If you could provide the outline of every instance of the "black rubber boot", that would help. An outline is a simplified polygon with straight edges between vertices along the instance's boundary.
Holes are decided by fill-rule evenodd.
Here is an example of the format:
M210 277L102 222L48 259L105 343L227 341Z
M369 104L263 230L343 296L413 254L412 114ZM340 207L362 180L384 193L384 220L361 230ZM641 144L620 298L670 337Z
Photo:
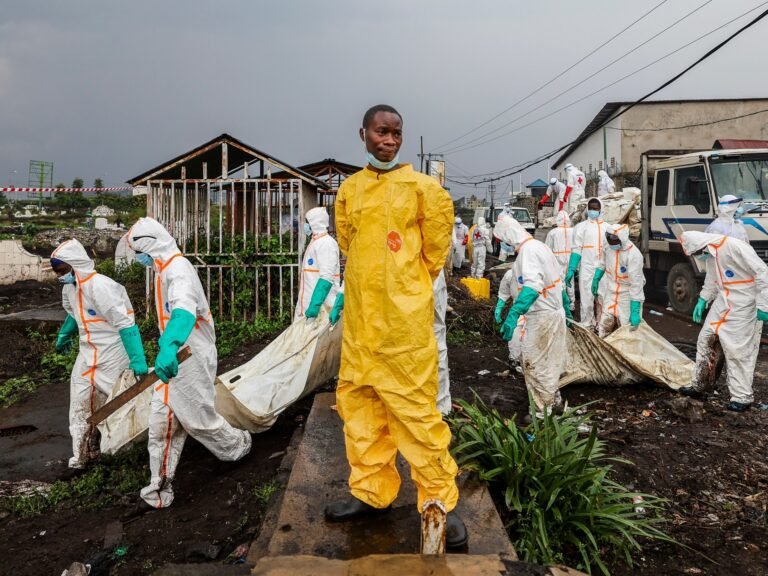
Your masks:
M700 397L704 396L704 393L697 389L692 386L684 386L677 391L686 396L691 397Z
M330 503L325 507L325 519L330 522L343 522L361 518L376 516L388 512L392 507L388 507L383 509L376 508L354 497Z
M736 412L744 412L750 409L752 403L742 403L734 401L731 401L726 407L728 410Z
M468 532L463 522L457 513L453 511L447 514L446 521L446 549L460 549L465 547L468 543Z

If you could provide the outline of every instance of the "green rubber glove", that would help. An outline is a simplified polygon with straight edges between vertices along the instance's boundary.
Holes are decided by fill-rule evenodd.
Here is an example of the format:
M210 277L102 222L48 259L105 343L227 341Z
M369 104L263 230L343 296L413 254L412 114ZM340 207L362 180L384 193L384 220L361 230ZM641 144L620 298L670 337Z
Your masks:
M309 306L307 308L304 313L305 318L316 318L319 314L321 307L328 295L332 287L332 283L323 279L319 279L313 291Z
M119 331L122 342L130 361L129 368L133 371L136 376L141 376L148 373L148 368L141 338L140 332L138 326L134 325Z
M758 321L764 322L768 321L768 312L762 310L758 310L757 313L757 317Z
M566 285L570 287L574 276L579 267L581 259L581 254L573 252L572 253L569 260L568 270L566 275L565 280Z
M58 353L67 353L72 346L72 336L79 332L78 326L76 320L70 315L68 315L58 333L55 348Z
M339 292L336 296L334 304L330 313L330 321L332 325L336 324L340 318L344 305L344 292Z
M694 323L700 324L702 323L703 317L707 307L707 302L703 298L699 297L695 308L692 315Z
M500 330L502 337L505 341L510 341L517 325L518 318L528 312L539 296L538 292L526 286L524 286L518 295L509 313Z
M494 317L497 324L501 324L503 320L502 315L503 309L506 302L500 298L497 301L494 313Z
M160 379L166 383L178 374L178 362L176 356L179 348L184 344L194 328L196 321L196 317L188 311L181 309L174 309L162 335L159 340L159 351L155 363L155 371Z
M638 327L641 321L642 315L642 302L638 301L631 301L630 306L630 325L634 328Z
M570 300L566 290L564 288L562 291L562 301L565 313L567 319L572 320L573 316L570 307Z
M605 269L598 268L595 272L592 283L591 287L591 291L593 296L597 297L599 290L599 284L601 280L605 273Z

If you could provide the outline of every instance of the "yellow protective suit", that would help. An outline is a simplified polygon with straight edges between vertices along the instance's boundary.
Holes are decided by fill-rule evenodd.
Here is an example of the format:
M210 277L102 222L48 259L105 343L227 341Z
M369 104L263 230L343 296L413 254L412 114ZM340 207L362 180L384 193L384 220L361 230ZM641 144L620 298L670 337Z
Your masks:
M411 465L411 473L418 490L419 511L426 499L441 499L449 512L457 504L458 492L455 482L457 467L448 450L452 433L435 406L438 389L438 353L433 328L433 281L439 275L450 249L454 207L448 194L433 179L414 171L410 165L380 174L366 168L347 179L339 189L335 207L339 248L347 256L342 353L337 392L337 407L343 420L347 455L351 470L349 482L353 496L377 508L385 508L395 500L401 483L396 467L396 455L399 450Z

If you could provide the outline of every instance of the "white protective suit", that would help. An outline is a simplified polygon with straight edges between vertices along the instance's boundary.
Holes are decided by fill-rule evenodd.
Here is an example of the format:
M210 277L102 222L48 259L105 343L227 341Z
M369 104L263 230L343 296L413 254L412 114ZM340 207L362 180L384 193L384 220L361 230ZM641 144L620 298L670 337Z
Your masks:
M234 461L245 456L251 449L251 437L247 431L235 429L214 410L214 384L217 368L217 355L214 323L204 291L195 268L180 252L174 240L162 225L152 218L140 218L128 232L128 244L131 249L148 254L154 259L155 284L154 289L159 331L163 333L173 311L178 308L197 316L197 323L182 347L189 346L192 356L179 365L177 375L167 384L160 382L154 390L149 421L150 484L141 490L141 498L156 509L170 506L174 497L172 483L186 437L188 433L221 460Z
M603 251L603 256L597 267L606 271L600 283L599 294L602 301L602 312L598 327L598 333L600 337L605 337L621 326L629 325L630 317L630 305L631 301L644 302L644 290L645 278L643 270L644 262L643 256L629 238L629 229L626 224L616 225L608 224L606 229L620 238L621 246L620 250L613 250L606 241Z
M711 304L697 342L696 368L692 385L695 389L704 390L714 384L715 367L713 362L715 344L718 339L724 353L731 401L748 404L753 401L753 375L760 344L762 322L757 320L757 310L768 311L768 267L747 243L724 236L692 231L682 233L681 241L686 254L691 255L703 248L710 256L706 262L706 277L700 297Z
M327 307L332 307L339 289L340 279L340 260L338 244L328 233L329 217L327 210L323 207L317 207L307 211L306 218L312 230L312 238L304 252L299 289L299 295L295 312L295 319L304 318L304 313L310 304L314 290L318 280L323 279L331 283L332 287L324 302Z
M571 164L567 164L565 168L567 183L565 195L566 202L566 206L565 210L570 214L576 210L579 204L584 202L585 198L585 193L586 179L584 173Z
M712 234L729 236L743 241L749 243L748 234L745 225L734 217L737 210L742 204L742 199L732 195L726 195L720 198L718 205L718 217L710 223L705 232Z
M539 203L543 205L543 200L553 200L555 210L559 211L564 209L565 201L566 186L563 182L557 181L554 177L555 183L550 182L545 194L545 198Z
M579 223L574 229L574 240L572 252L581 255L581 259L578 272L580 307L580 323L595 328L597 324L595 308L595 300L591 291L592 282L596 268L602 256L603 247L606 242L605 238L606 224L599 216L596 220L586 220Z
M446 316L448 297L447 286L445 278L445 272L441 271L433 283L434 309L434 322L433 329L437 343L438 357L438 384L437 407L441 414L446 415L451 411L452 407L451 401L448 356Z
M545 243L552 251L556 257L561 267L561 279L564 281L568 268L570 256L572 251L574 228L568 215L565 211L559 211L556 217L556 227L551 229L546 236ZM575 309L575 287L566 287L567 294L569 298L571 310Z
M600 170L598 173L598 177L597 194L599 198L606 195L615 193L616 189L614 181L610 178L605 170Z
M77 279L75 284L65 284L62 293L63 306L67 313L75 319L79 333L79 352L71 373L69 423L73 446L73 456L69 461L69 468L80 468L99 455L98 435L95 428L88 425L85 420L97 409L103 405L122 373L129 365L129 359L122 342L119 331L135 324L133 309L124 287L108 277L95 272L95 266L78 240L72 239L61 243L51 256L70 265Z
M453 268L460 268L464 262L469 231L466 225L462 223L461 219L457 217L452 232L452 250L451 255Z
M492 250L491 232L483 217L479 217L476 225L472 234L472 257L471 276L478 279L483 277L485 269L486 254L488 250Z
M526 384L540 410L560 404L559 379L566 365L566 326L562 298L563 285L560 276L560 266L552 251L543 243L535 239L513 218L505 218L498 221L494 234L498 239L514 247L517 255L513 267L520 290L528 286L540 295L525 314L525 325L521 340L521 357Z
M513 302L517 295L519 290L516 272L514 269L509 269L504 275L500 283L498 294L498 298L506 303ZM515 363L521 363L522 345L522 337L525 331L525 316L521 316L518 321L517 326L512 338L508 343L509 355L509 360Z

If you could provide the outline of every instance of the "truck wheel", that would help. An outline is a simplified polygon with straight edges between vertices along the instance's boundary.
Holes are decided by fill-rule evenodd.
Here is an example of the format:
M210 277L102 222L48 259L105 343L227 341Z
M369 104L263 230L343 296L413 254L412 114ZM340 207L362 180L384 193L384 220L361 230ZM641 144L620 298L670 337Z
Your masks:
M685 314L691 314L695 306L698 295L698 287L694 271L690 264L681 262L674 265L670 270L667 277L667 295L672 308L678 312Z

